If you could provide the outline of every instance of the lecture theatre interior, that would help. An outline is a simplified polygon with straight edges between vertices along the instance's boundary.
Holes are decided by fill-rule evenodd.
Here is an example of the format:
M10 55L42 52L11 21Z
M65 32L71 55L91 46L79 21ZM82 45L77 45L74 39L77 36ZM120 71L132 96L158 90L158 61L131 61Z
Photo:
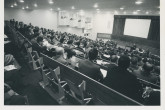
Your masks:
M60 105L78 105L89 106L93 105L104 106L117 106L121 105L132 106L161 106L160 71L160 0L4 0L4 84L4 106L17 105L51 105L55 106Z

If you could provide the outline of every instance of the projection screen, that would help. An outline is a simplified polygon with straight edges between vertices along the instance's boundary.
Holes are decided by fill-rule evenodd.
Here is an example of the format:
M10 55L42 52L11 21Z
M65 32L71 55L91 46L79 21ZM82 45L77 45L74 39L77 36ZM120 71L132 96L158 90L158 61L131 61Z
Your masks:
M148 37L149 30L151 21L150 19L126 19L125 23L124 34L125 35L133 36L137 37L146 38Z

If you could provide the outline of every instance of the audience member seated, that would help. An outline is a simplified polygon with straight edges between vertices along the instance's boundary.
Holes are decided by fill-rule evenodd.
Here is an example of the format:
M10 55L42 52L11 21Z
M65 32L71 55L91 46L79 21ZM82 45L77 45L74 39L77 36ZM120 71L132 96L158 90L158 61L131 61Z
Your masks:
M142 89L142 88L136 77L130 73L127 69L130 65L130 60L128 56L124 55L120 57L118 62L118 66L114 66L113 68L109 69L108 69L106 78L104 79L103 83L109 87L127 96L135 100L140 101L141 101Z
M131 63L129 69L132 71L140 69L139 68L138 64L138 60L137 57L132 57L131 59Z
M138 66L142 67L144 64L142 61L142 60L141 56L137 56L138 60Z
M47 49L46 46L43 46L43 38L42 37L38 37L37 40L37 42L32 44L32 46L33 50L37 51L40 56L40 53L44 53L46 50Z
M98 81L102 82L103 78L103 76L100 70L100 67L97 65L93 63L94 59L95 61L98 55L98 50L96 48L92 48L88 53L88 59L82 60L79 61L78 70L79 71L84 74Z
M73 48L82 52L84 52L83 48L80 47L80 41L76 42L75 41L75 45L78 47L75 48Z
M56 60L61 63L67 65L68 64L64 57L64 48L60 47L58 47L57 49L56 47L55 53L56 51L56 56L53 56L53 59Z
M152 83L156 83L158 79L158 77L152 73L153 67L153 65L147 62L143 65L143 68L142 69L133 71L133 74L136 76L138 76L136 77L147 81Z
M4 84L4 105L25 105L26 103L26 99L22 96L13 91L9 85L5 83Z
M66 47L71 48L72 50L73 46L73 40L69 40L65 46Z
M75 56L76 56L76 51L75 53L72 49L68 48L65 48L65 53L67 53L66 56L66 60L68 63L70 67L75 68L77 63L78 63Z
M65 39L63 38L61 38L59 44L58 42L57 46L62 47L63 47L63 43Z

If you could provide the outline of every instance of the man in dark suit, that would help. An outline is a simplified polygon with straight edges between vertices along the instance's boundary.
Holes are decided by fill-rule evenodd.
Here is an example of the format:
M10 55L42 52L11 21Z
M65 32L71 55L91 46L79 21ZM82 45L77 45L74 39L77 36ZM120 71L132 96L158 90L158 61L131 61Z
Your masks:
M133 73L136 77L147 81L152 83L156 83L158 80L158 76L157 76L152 72L153 68L153 65L148 62L147 62L143 65L142 69L136 70L133 71Z
M38 52L39 55L42 51L43 54L46 50L48 48L45 46L43 46L43 38L42 37L38 37L37 40L37 42L32 44L33 51L34 50Z
M142 88L136 77L137 76L132 75L127 69L128 68L130 64L130 60L128 56L124 55L120 57L118 62L118 66L114 67L110 69L109 68L107 72L107 76L104 80L103 83L109 87L129 97L135 100L140 101L141 99L141 94Z
M102 82L103 78L103 76L100 70L100 67L92 62L97 58L98 54L98 50L96 48L92 48L88 53L88 59L82 60L79 61L79 63L78 70L82 73L98 81Z

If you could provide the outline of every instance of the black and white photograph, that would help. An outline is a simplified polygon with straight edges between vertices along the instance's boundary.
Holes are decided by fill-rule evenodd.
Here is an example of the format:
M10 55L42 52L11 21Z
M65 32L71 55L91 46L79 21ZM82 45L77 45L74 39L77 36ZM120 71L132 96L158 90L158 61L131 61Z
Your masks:
M161 107L155 110L162 110L162 82L163 56L163 46L162 37L164 37L161 26L163 22L159 15L164 16L160 10L163 10L161 4L163 0L4 0L2 6L3 16L1 20L2 41L1 43L3 48L1 52L2 66L1 66L3 77L2 75L1 95L2 105L4 108L25 106L26 109L31 106L40 107L41 109L46 106L48 108L57 109L56 107L77 107L88 107L95 106L95 109L102 107L106 107L110 109L115 106L133 107Z

